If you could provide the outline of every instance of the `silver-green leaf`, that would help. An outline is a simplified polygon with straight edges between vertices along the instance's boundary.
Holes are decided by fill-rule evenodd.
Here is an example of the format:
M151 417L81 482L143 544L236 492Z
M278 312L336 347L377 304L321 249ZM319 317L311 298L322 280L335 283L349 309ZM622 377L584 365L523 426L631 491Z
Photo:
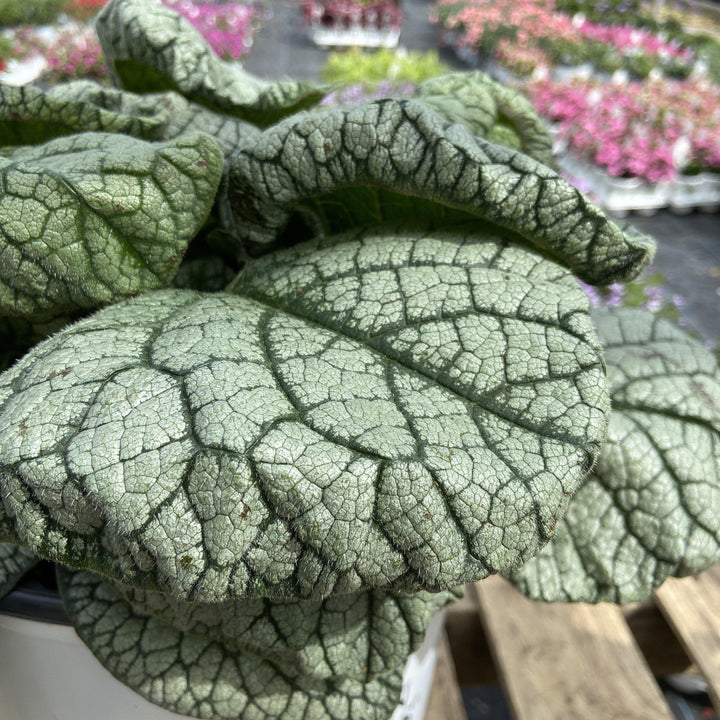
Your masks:
M296 209L313 212L322 220L328 233L380 221L429 224L437 204L486 220L513 232L574 270L582 278L597 285L637 275L654 255L654 242L646 236L624 233L585 197L552 170L525 155L474 136L462 125L450 123L419 101L382 100L349 109L343 108L299 114L264 131L257 140L241 147L231 160L226 215L235 233L249 243L267 244L275 240ZM357 194L366 189L380 189L373 193Z
M112 74L118 83L129 90L142 93L175 90L190 100L226 114L233 115L263 127L299 110L317 105L326 92L295 80L264 81L244 71L239 64L220 60L198 31L180 14L155 0L111 0L96 17L96 29Z
M15 545L4 543L0 543L0 599L13 589L19 579L40 560L37 556L21 547ZM0 527L2 524L2 519L0 516Z
M387 720L398 703L401 687L402 669L395 669L366 682L343 676L327 679L316 679L302 675L290 664L270 660L246 651L239 652L204 635L183 631L137 609L123 599L117 590L92 573L60 570L58 574L64 604L79 635L112 674L152 702L184 715L212 720L278 720Z
M420 83L413 96L430 107L449 121L462 123L473 134L517 149L552 167L552 139L543 120L528 99L518 91L495 82L491 77L479 71L448 74L432 78Z
M238 145L259 133L256 127L235 117L214 112L202 106L188 101L178 93L170 92L139 95L125 91L101 86L93 82L80 80L44 89L33 85L19 87L0 85L0 146L39 144L60 136L81 132L97 132L120 133L146 140L159 141L170 140L189 132L205 132L219 141L228 156Z
M184 633L190 633L221 643L231 652L246 652L287 667L308 678L323 679L350 677L365 682L374 677L402 667L409 655L419 648L432 615L457 597L451 592L430 593L422 592L411 595L396 595L375 591L336 596L323 601L301 600L269 600L265 598L242 599L210 604L182 602L164 594L118 585L115 589L138 611L150 615Z
M24 545L53 560L94 570L136 586L161 589L181 598L212 603L244 596L319 598L374 588L403 593L419 589L440 590L511 568L532 556L551 536L570 496L595 458L606 431L607 402L603 364L585 296L568 271L525 247L498 236L479 236L473 224L465 234L413 232L387 226L299 246L250 262L231 295L172 291L150 293L103 310L41 344L0 377L0 493Z
M547 600L627 603L650 596L667 577L695 574L720 561L720 372L713 356L700 344L667 321L638 310L610 309L593 313L605 349L612 408L608 439L595 469L572 500L557 535L543 551L513 576L515 583L530 597Z
M40 146L14 148L0 162L0 315L41 316L94 308L140 292L168 285L188 244L208 217L222 173L224 159L215 139L196 132L165 143L149 143L126 136L102 133L86 133L56 139Z

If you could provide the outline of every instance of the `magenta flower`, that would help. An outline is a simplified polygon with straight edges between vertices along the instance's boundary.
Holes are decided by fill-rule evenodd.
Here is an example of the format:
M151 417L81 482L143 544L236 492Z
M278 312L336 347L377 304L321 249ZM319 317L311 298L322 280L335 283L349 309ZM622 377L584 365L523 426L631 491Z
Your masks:
M680 81L661 78L654 78L620 85L602 82L596 79L578 79L564 83L545 80L528 83L527 90L538 111L557 124L561 141L577 154L602 166L612 175L622 177L638 177L653 182L672 180L687 168L720 169L720 97L718 89L708 83L694 79Z

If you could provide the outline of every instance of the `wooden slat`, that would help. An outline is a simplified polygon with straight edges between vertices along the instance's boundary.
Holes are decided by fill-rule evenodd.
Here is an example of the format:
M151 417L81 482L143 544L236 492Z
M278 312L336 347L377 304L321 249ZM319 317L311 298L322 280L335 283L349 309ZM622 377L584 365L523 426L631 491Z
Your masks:
M499 681L486 636L482 627L475 603L467 592L464 598L449 607L446 618L446 630L450 644L458 682L461 687L470 686L499 685ZM621 607L624 618L652 672L655 677L681 673L699 674L699 669L690 659L653 600Z
M650 668L652 674L656 677L661 677L672 674L699 674L698 668L690 659L660 610L653 599L621 607L624 618Z
M534 603L526 599L506 581L498 577L491 577L474 585L487 636L496 658L498 670L516 720L672 720L673 716L647 666L619 609L613 605L557 604Z
M656 595L656 601L690 657L698 667L708 683L713 704L720 713L720 612L720 568L716 566L696 578L668 579L661 587Z
M461 694L457 680L449 642L447 636L443 632L439 648L434 676L424 720L468 720L464 707Z

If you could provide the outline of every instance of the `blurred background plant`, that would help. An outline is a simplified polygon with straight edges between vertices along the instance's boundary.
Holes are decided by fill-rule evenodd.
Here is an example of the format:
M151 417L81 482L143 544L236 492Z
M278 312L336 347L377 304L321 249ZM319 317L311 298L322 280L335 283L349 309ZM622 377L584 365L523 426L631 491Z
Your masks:
M639 77L647 77L652 70L676 77L687 77L692 70L695 57L692 48L651 29L627 24L614 25L604 21L594 21L584 13L569 14L562 12L553 0L439 0L435 8L435 15L452 43L462 50L474 52L486 57L492 57L522 75L527 75L538 67L550 64L573 66L589 63L600 72L611 73L622 68ZM624 18L631 12L628 4L616 3L617 8L627 8L614 16ZM574 2L573 7L588 7L593 4ZM600 15L591 13L592 18Z
M43 81L56 83L80 79L91 79L102 84L109 83L108 71L100 45L89 21L107 0L63 0L53 9L54 17L48 12L44 14L42 22L34 20L15 26L0 38L0 63L4 56L2 43L9 43L8 56L18 61L26 61L36 58L44 58ZM163 0L165 4L181 13L207 40L217 55L227 60L239 60L251 49L256 34L262 26L263 13L255 4L228 1L219 3L203 2L196 3L189 0ZM44 7L43 3L32 2L33 7ZM45 24L55 19L53 26ZM8 0L0 0L1 7Z
M304 22L312 25L319 24L329 26L348 26L356 24L361 26L377 28L398 27L402 26L403 16L398 0L302 0L301 7Z
M382 49L374 51L367 51L360 48L354 48L349 50L330 53L321 71L322 79L329 84L343 86L328 95L323 101L323 105L351 105L387 97L409 97L413 92L416 84L435 76L450 72L451 68L440 60L436 50L423 53L415 51Z
M9 27L26 24L38 25L53 22L64 9L66 0L0 0L0 27Z
M674 180L681 174L691 175L704 171L720 172L720 97L716 86L704 79L672 80L660 76L646 80L623 83L610 83L594 78L576 78L565 83L546 79L528 83L527 90L533 103L540 113L556 124L558 140L565 148L607 170L610 175L618 177L639 177L650 182Z
M687 325L687 320L681 313L687 301L680 295L671 293L666 289L668 280L665 275L651 265L641 277L632 282L621 284L617 283L604 287L597 287L578 281L590 300L591 306L624 307L639 308L673 321L683 326Z
M12 43L9 38L8 38L0 34L0 72L4 71L7 66L7 60L12 57Z
M347 51L330 53L322 71L322 79L327 83L358 84L372 85L384 81L399 83L418 83L431 77L450 72L450 67L440 61L437 51L422 52L384 49L369 52L356 47Z

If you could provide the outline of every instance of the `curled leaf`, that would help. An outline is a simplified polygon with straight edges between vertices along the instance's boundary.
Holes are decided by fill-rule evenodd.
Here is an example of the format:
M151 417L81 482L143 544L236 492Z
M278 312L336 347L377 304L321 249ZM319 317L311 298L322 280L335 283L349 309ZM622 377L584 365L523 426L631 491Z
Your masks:
M548 166L552 166L552 139L542 119L529 100L518 91L495 82L490 76L479 71L448 74L428 79L417 87L414 97L430 107L449 121L462 123L471 133L522 151Z
M462 211L463 217L477 216L515 233L564 264L589 283L606 284L615 279L633 277L645 267L654 253L654 243L649 237L624 233L584 196L553 171L525 155L471 135L465 127L448 122L418 101L383 100L349 109L344 108L301 114L265 130L255 142L242 146L231 160L226 213L237 234L249 243L266 244L276 239L297 208L316 214L329 233L379 221L429 223L438 204Z
M695 574L720 561L720 373L715 359L703 346L666 321L639 310L609 309L593 313L607 358L612 411L607 444L603 447L597 466L574 497L553 541L513 576L515 583L530 597L547 600L627 603L649 597L667 577Z
M277 720L381 720L390 716L400 697L402 670L397 668L367 682L345 677L319 680L302 675L291 665L269 660L245 651L238 652L201 634L181 631L157 618L142 612L123 600L119 592L92 573L59 570L59 582L65 607L80 637L114 676L151 701L177 713L210 720Z
M76 81L55 86L47 90L33 85L17 87L0 85L0 135L5 146L38 144L62 136L74 133L91 131L126 134L140 139L157 141L170 140L186 133L200 131L213 136L222 146L226 154L230 154L242 142L258 134L256 127L237 118L213 112L202 106L189 102L179 94L172 92L138 95L126 91L103 87L89 81Z
M231 295L172 291L149 293L106 309L42 343L0 378L0 490L24 544L59 562L96 570L134 586L161 589L181 599L216 603L236 596L321 598L376 588L402 593L421 589L440 590L516 566L545 544L604 438L607 409L603 366L586 298L568 271L519 244L494 236L479 241L475 225L467 235L402 231L388 226L298 246L249 263Z
M111 71L120 85L131 91L142 93L175 90L190 100L220 112L238 117L263 127L299 110L316 105L326 92L292 80L268 82L255 77L243 70L238 63L224 61L218 58L199 32L180 14L154 0L111 0L96 17L96 29Z
M212 206L223 168L223 157L215 140L197 132L162 144L152 144L126 136L100 133L86 133L53 140L40 146L16 148L0 161L0 314L32 316L57 315L80 309L91 309L140 292L165 286L170 282L186 248L204 222Z

